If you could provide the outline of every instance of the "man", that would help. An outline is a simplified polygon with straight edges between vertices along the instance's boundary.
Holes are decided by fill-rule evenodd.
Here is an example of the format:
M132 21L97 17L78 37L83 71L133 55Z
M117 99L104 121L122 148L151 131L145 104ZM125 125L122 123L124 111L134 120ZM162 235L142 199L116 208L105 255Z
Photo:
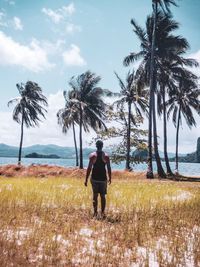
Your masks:
M96 143L96 145L97 151L95 152L90 154L89 158L89 162L86 174L85 185L86 186L87 186L88 180L91 171L92 169L91 181L93 192L93 200L94 216L95 218L98 214L97 209L98 211L98 194L100 194L101 200L101 215L103 219L105 216L106 199L105 195L107 194L107 179L106 168L107 166L108 178L108 183L111 184L111 171L110 160L108 155L102 151L103 146L103 142L99 139Z

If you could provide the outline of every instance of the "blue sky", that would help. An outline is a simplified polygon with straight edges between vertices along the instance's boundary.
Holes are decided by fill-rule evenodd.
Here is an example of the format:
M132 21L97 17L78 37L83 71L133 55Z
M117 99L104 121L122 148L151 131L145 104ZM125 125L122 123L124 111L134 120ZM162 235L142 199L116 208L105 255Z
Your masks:
M12 109L8 109L7 104L8 100L17 95L16 83L31 80L38 82L45 94L50 100L53 107L49 107L51 118L56 109L62 107L63 103L61 91L68 88L67 83L71 76L79 74L89 69L102 77L101 86L116 91L120 90L114 74L115 70L123 77L129 69L122 66L122 59L131 52L139 50L139 44L132 30L130 23L131 18L136 19L140 25L144 25L146 16L151 13L151 0L145 0L106 0L76 0L72 1L56 0L31 1L23 0L0 0L0 116L0 123L3 124L0 137L0 142L5 142L13 145L18 143L18 135L19 129L17 124L6 119L10 116ZM198 59L200 58L200 36L199 32L200 24L199 14L200 6L200 0L181 0L178 8L172 8L173 16L180 24L180 30L177 32L187 38L190 43L191 48L188 54ZM56 117L55 123L50 125L46 122L37 132L41 131L42 139L34 138L36 129L29 132L29 136L25 138L25 146L34 143L56 143L62 145L67 145L56 126ZM191 132L184 128L183 133L185 138L183 152L188 149L193 150L196 140L193 140L193 147L191 147ZM52 131L52 138L45 138L45 128L56 128L56 132ZM9 138L9 125L15 127L16 134ZM192 132L197 138L200 129L196 128ZM170 138L171 149L175 148L173 138ZM71 140L70 135L67 140Z

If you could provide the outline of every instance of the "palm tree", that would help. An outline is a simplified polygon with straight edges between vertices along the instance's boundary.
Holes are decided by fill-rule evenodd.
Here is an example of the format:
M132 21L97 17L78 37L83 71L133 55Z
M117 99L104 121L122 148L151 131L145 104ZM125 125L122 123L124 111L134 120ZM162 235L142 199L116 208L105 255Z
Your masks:
M176 87L174 91L170 93L170 97L168 101L166 102L166 106L169 107L167 115L168 115L168 118L172 112L172 119L174 124L176 128L176 145L175 168L177 175L178 173L178 152L179 134L179 130L180 126L182 123L182 118L183 116L186 122L189 127L196 126L196 122L194 118L193 111L200 113L200 100L198 99L200 95L200 90L198 87L197 81L197 77L189 71L185 71L184 76L182 75L176 77L177 83Z
M165 13L170 13L170 8L169 10L170 5L175 5L176 7L176 1L174 0L152 0L153 16L153 29L150 41L149 48L150 48L149 55L149 85L150 89L149 98L149 121L148 144L148 155L149 153L148 160L148 165L147 178L153 178L152 154L152 117L153 111L155 112L153 108L154 100L153 101L154 95L154 84L155 86L154 77L155 60L156 46L155 44L156 40L156 35L158 11L160 7ZM142 51L138 53L132 53L127 57L125 58L124 62L125 66L131 64L129 63L136 60L145 55ZM145 46L147 44L145 38L146 40L146 35L144 31L134 23L133 19L131 22L135 28L135 31L139 38L141 42L141 43L145 42ZM161 165L158 153L157 146L156 148L157 140L156 143L154 142L155 150L155 155L157 159L158 173L161 176L165 176L164 172ZM154 122L155 120L155 113L154 115ZM155 141L156 137L154 137L154 141ZM155 125L154 128L155 130ZM155 136L155 132L154 135Z
M20 124L21 124L21 134L19 150L18 161L18 165L21 165L21 157L23 140L24 130L24 123L27 128L32 127L38 126L40 120L39 116L41 116L45 118L44 112L46 112L46 109L42 106L48 106L46 97L42 94L42 90L37 83L31 81L27 81L26 84L20 83L22 84L17 84L16 86L19 92L20 96L13 99L8 102L8 106L13 103L17 103L14 109L13 114L13 120Z
M168 60L165 60L161 62L160 66L159 73L157 73L157 79L159 84L160 90L158 93L158 100L157 105L158 109L158 113L160 116L163 112L163 125L164 147L164 153L165 161L167 172L169 175L173 175L173 174L170 167L169 162L167 151L167 123L166 100L166 93L168 93L168 95L175 90L176 90L176 86L175 86L177 74L179 76L187 76L192 78L193 79L197 79L197 77L193 74L185 69L184 68L183 66L187 66L191 67L198 66L198 64L194 59L186 58L181 57L182 53L183 55L188 47L187 45L185 48L183 44L183 46L179 45L171 54ZM185 43L186 45L186 40Z
M74 110L76 110L77 117L77 121L76 121L79 126L79 134L80 150L79 154L80 160L80 164L79 166L81 170L83 167L83 161L82 140L82 136L83 128L87 133L90 127L96 131L103 128L107 129L106 125L105 125L104 121L106 117L104 112L106 108L106 105L103 100L102 97L106 91L101 88L97 86L101 78L94 73L90 72L91 71L86 71L86 72L76 77L72 77L69 84L72 89L70 102L72 103Z
M158 172L159 176L164 177L165 177L164 171L163 171L158 152L157 141L156 125L155 104L155 92L154 87L155 83L154 79L155 79L154 75L155 75L154 71L155 69L156 37L157 31L156 33L157 23L158 9L160 6L162 10L166 13L170 13L170 9L169 8L171 4L176 6L176 1L174 0L152 0L153 18L153 29L151 43L150 64L150 72L149 83L150 89L149 87L150 92L149 103L149 124L148 145L149 157L148 162L149 164L147 174L147 178L153 178L152 154L152 115L153 113L154 129L154 143L155 155L158 168Z
M72 125L73 134L76 159L76 166L79 166L78 155L77 143L76 139L75 124L77 120L77 115L76 111L73 106L73 103L70 102L70 98L72 97L72 91L68 91L68 94L65 90L63 93L63 94L65 101L65 108L60 109L57 113L58 123L59 124L63 127L62 128L63 133L67 133L67 132Z
M147 178L153 178L152 165L152 119L154 123L154 130L154 149L158 172L159 176L165 177L165 174L161 164L161 161L159 156L157 139L156 122L156 117L154 105L155 99L154 101L156 88L154 88L154 91L151 90L151 83L153 82L153 86L156 87L157 84L156 79L156 73L157 71L155 67L154 70L153 80L151 78L151 62L152 64L151 55L151 46L153 35L153 23L154 19L152 16L148 16L146 23L146 30L143 29L133 20L130 21L133 26L134 31L142 44L140 46L142 50L137 53L130 53L124 60L124 65L127 66L131 63L136 61L142 58L142 60L136 72L136 77L140 80L144 80L147 86L150 86L150 90L149 97L152 100L149 103L149 122L148 143L149 157L148 162L149 166L148 167ZM160 11L158 15L157 32L157 37L154 44L156 47L156 49L154 57L154 61L158 60L162 56L164 55L162 47L164 42L166 42L165 48L170 44L169 39L166 31L165 36L163 36L163 28L165 20L169 21L169 18Z
M118 75L116 72L115 74L119 82L120 88L121 86L121 91L119 95L120 97L121 98L113 103L116 104L118 109L123 110L125 109L124 105L127 104L128 108L127 130L127 139L126 158L126 168L127 170L131 170L130 163L130 142L131 128L131 124L136 125L135 119L133 114L132 111L132 104L134 107L134 109L137 116L142 117L142 113L140 112L147 112L147 94L146 90L142 89L136 79L135 74L134 72L131 73L129 72L126 77L126 81L124 83L122 80Z

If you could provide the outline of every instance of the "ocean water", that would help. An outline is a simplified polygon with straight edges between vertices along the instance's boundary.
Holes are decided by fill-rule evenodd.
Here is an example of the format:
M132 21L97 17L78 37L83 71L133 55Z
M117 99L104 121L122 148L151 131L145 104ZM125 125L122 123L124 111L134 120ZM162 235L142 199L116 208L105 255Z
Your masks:
M22 158L22 164L26 165L35 164L43 164L56 165L64 167L74 167L75 165L75 159L38 159L26 158ZM194 176L200 176L200 163L179 163L179 170L180 174ZM0 165L15 164L17 163L17 158L14 158L0 157ZM144 163L140 163L133 166L133 170L140 171L146 171L147 167L148 166ZM121 162L121 163L117 165L118 164L111 163L112 170L113 169L123 170L125 167L125 162ZM83 160L84 167L87 167L88 162L88 158ZM175 168L175 164L176 163L172 162L170 164L173 171ZM154 161L153 163L153 167L156 172L156 166ZM163 166L164 168L164 163Z

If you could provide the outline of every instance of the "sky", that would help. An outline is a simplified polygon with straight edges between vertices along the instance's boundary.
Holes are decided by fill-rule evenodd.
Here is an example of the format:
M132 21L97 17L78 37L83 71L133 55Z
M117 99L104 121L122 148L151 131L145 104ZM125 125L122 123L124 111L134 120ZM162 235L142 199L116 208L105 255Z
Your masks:
M114 73L115 70L123 79L130 68L122 66L123 58L131 52L137 52L140 44L132 31L130 21L133 17L141 26L145 25L146 16L151 13L151 0L100 0L76 0L72 1L62 0L55 1L51 0L0 0L0 143L18 146L20 134L20 126L12 120L12 113L13 107L8 108L7 102L18 95L16 84L30 80L37 82L41 87L49 102L47 119L41 123L39 128L25 129L24 146L36 144L55 144L63 146L73 146L72 134L70 130L67 135L63 135L61 129L57 124L56 112L64 106L63 91L69 89L68 84L69 78L90 70L103 77L99 85L104 88L108 88L117 93L120 89ZM200 36L199 32L200 24L199 12L200 8L200 0L184 0L178 1L179 7L171 8L175 19L180 23L180 28L176 33L186 37L191 45L187 55L200 61ZM184 123L180 131L180 153L188 153L196 150L196 139L200 136L200 118L196 116L197 127L190 130ZM175 151L175 127L169 122L168 144L170 153ZM160 149L162 151L162 123L158 120L158 130ZM91 133L84 136L84 146L88 146L88 143L95 134L92 130ZM200 75L200 69L195 69L196 74ZM147 121L145 120L143 128L147 128Z

